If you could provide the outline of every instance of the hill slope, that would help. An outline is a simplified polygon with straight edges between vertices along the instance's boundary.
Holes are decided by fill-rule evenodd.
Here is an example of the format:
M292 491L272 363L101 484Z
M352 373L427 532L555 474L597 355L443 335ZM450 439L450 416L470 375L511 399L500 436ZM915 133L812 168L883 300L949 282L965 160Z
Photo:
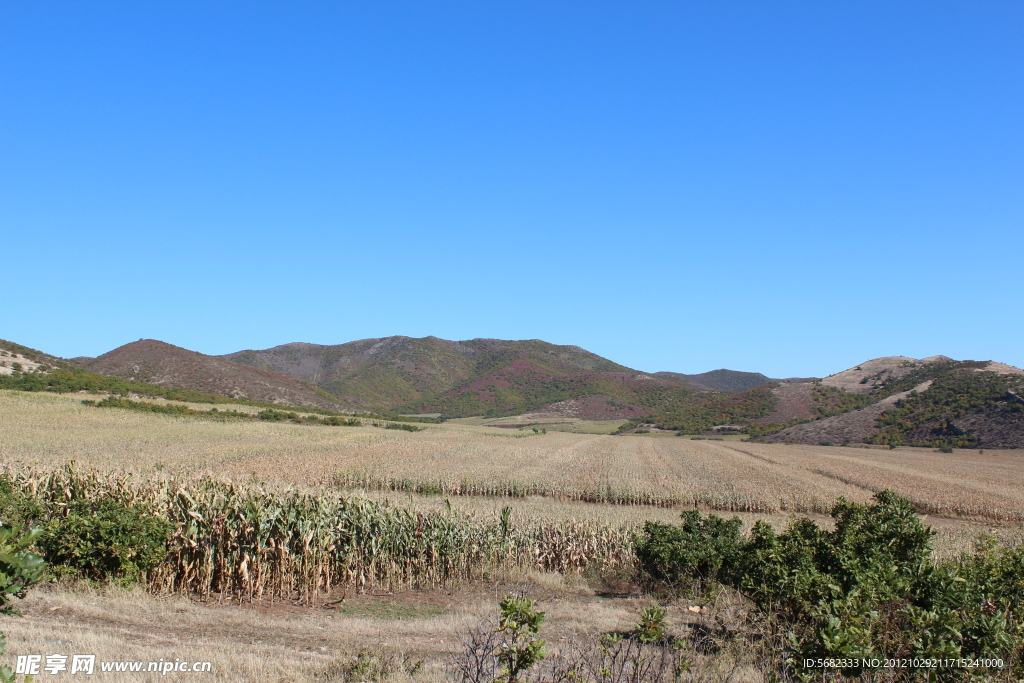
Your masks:
M921 360L893 357L873 360L823 380L849 396L856 392L868 405L821 420L787 427L767 436L767 441L796 443L849 442L900 445L1012 448L1024 447L1024 399L1019 396L1024 389L1024 371L1004 364L987 361L954 361L942 355Z
M727 392L744 391L766 384L778 382L760 373L743 372L724 369L719 369L699 374L685 374L665 371L653 373L653 376L696 388Z
M344 410L347 406L318 390L313 386L295 378L191 351L155 340L141 340L120 347L94 359L81 362L82 366L90 372L164 386L216 394L253 401L338 410Z
M248 350L223 356L235 362L287 374L309 381L336 396L380 409L407 412L442 412L447 418L474 415L510 415L559 401L603 393L613 400L652 400L647 390L681 392L674 383L655 379L577 347L555 345L539 340L516 341L489 339L454 341L434 337L416 338L397 336L328 346L302 343L288 344L264 350Z

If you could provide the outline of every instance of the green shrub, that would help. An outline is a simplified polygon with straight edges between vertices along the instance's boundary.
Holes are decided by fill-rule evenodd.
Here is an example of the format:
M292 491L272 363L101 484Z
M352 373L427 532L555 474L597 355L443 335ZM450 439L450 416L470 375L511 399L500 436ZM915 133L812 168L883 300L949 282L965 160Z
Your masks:
M421 431L426 428L418 427L414 425L410 424L398 423L388 423L384 425L385 429L401 430L411 432L416 432Z
M40 529L34 529L25 534L23 525L0 526L0 615L18 614L11 604L12 598L20 599L24 597L27 588L41 579L45 568L43 559L29 550L39 533ZM0 665L0 682L12 683L16 680L14 672L7 665ZM0 631L0 655L4 654L6 643L5 635Z
M656 522L647 522L635 545L635 550L639 567L654 581L664 583L673 588L681 588L715 579L724 567L731 567L735 562L740 540L741 519L735 517L729 521L711 514L705 518L697 511L684 511L681 516L683 522L679 527Z
M640 643L657 643L663 641L666 636L666 611L656 604L641 611L639 620L634 631L633 635Z
M12 598L24 598L26 589L41 579L45 566L43 559L29 550L41 532L40 528L26 532L24 525L0 526L0 614L17 614L12 605Z
M157 515L150 507L139 503L131 504L112 498L104 498L96 500L74 500L69 504L66 516L54 517L40 538L39 545L49 563L62 568L64 573L99 581L114 580L124 583L136 582L163 561L172 529L171 521Z
M760 521L744 540L728 528L726 520L692 513L680 528L649 523L637 545L638 566L652 578L670 583L706 572L740 591L757 605L761 612L781 622L788 637L781 665L785 675L807 680L822 676L822 670L800 668L804 659L845 658L851 660L900 658L1003 659L1007 675L1018 677L1024 672L1019 645L1024 638L1024 548L996 549L992 540L981 544L975 554L939 564L931 558L933 531L922 523L909 502L885 490L869 505L842 502L833 509L834 531L825 531L808 519L795 519L781 535ZM928 680L958 680L971 674L966 669L944 668L925 670ZM855 665L841 671L845 676L860 676L864 670Z
M502 667L501 673L496 680L511 683L516 683L532 667L543 659L547 653L544 649L545 640L534 637L540 630L545 614L536 610L534 601L528 598L508 595L499 602L501 616L497 632L503 634L508 638L498 648L495 657Z
M20 491L7 476L0 476L0 524L7 526L15 526L28 525L43 517L43 506L38 500Z

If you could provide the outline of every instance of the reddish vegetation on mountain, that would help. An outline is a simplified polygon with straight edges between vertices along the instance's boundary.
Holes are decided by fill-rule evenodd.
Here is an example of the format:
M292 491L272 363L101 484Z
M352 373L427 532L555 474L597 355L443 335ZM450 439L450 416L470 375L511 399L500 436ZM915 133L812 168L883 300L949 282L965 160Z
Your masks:
M101 356L81 363L83 368L92 372L164 386L204 392L253 401L338 410L344 408L343 404L307 383L289 376L232 362L219 357L205 355L155 340L141 340L120 347Z
M591 420L614 419L629 421L619 431L629 431L643 423L689 435L744 431L757 438L800 443L858 443L1004 448L1024 446L1024 370L989 361L954 361L942 355L919 360L900 356L877 358L820 380L775 381L760 374L720 370L694 375L666 372L646 374L615 363L576 346L560 346L537 340L514 341L491 339L453 341L436 338L387 337L331 346L299 343L214 358L154 340L139 340L96 358L64 360L4 341L11 352L27 359L40 357L22 369L12 365L4 386L36 391L58 385L66 390L98 383L75 375L72 368L167 387L262 402L345 411L439 413L444 417L549 415Z

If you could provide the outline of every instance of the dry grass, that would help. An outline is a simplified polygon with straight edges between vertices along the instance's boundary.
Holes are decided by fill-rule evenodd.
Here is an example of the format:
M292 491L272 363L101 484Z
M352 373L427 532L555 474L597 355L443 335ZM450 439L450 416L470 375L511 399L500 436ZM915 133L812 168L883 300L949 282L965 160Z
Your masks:
M81 406L80 397L0 392L0 464L21 473L32 467L53 471L75 458L80 470L129 471L146 496L161 496L158 481L194 482L204 476L238 482L239 502L252 492L274 494L294 485L323 500L341 499L329 487L339 474L359 473L372 487L355 493L411 513L401 532L417 531L424 515L459 517L493 530L503 508L511 505L514 534L524 539L504 565L491 564L504 583L465 583L457 590L401 591L411 581L396 581L394 594L382 591L388 580L367 581L373 593L351 594L333 609L264 603L239 569L257 557L268 559L267 596L275 594L274 581L293 591L293 583L324 569L296 559L322 562L337 583L315 579L326 590L359 582L341 575L351 567L375 567L361 556L334 567L330 553L289 552L294 559L282 570L269 561L277 532L224 537L222 560L238 570L223 594L255 600L251 604L194 602L168 592L167 571L151 587L163 595L54 586L33 590L23 605L26 618L0 617L9 645L6 663L19 653L97 654L99 659L152 661L179 657L213 662L212 681L336 681L339 664L367 645L428 660L416 681L442 681L444 659L457 649L457 635L493 607L506 589L526 587L548 613L545 635L555 645L572 634L624 630L634 622L640 600L600 598L578 577L543 571L545 552L577 570L602 553L620 552L632 529L647 519L671 522L678 519L679 507L594 503L587 496L736 511L747 526L762 518L781 528L795 512L828 524L822 515L840 496L863 502L881 488L892 488L932 515L956 515L1004 522L1024 519L1024 453L1016 451L937 453L922 449L881 450L554 433L521 438L513 431L440 424L420 433L241 421L223 422ZM1024 531L1017 525L929 518L938 528L937 555L947 558L970 548L979 532L995 532L1005 543L1024 543ZM531 487L540 495L513 497L419 495L383 488L422 485L466 492L472 487L521 495ZM216 518L215 505L243 509L223 488L201 510L203 518ZM103 681L139 680L139 674L104 674ZM537 555L521 553L546 537L551 543ZM670 622L685 618L685 606L675 606ZM196 557L179 554L182 566L198 566ZM591 539L582 555L571 555L584 537ZM376 512L360 519L383 520Z
M554 433L517 438L517 433L469 426L430 426L425 432L411 433L370 428L316 427L274 423L212 421L81 406L76 397L0 392L0 460L11 464L53 466L71 459L97 469L131 469L145 475L157 471L188 476L203 473L240 480L260 480L317 486L341 479L364 488L420 490L425 486L449 495L480 493L520 496L533 494L559 499L681 506L756 513L827 512L839 497L863 502L883 488L892 488L930 514L1010 521L1024 521L1024 451L961 451L943 455L926 449L885 450Z
M381 647L390 652L406 652L430 662L418 681L443 681L443 658L455 648L456 635L474 616L476 601L423 618L380 618L346 615L337 611L267 606L228 607L196 603L180 597L157 597L138 591L53 586L36 589L19 606L25 616L0 618L9 646L5 661L19 654L96 654L98 661L150 661L179 659L212 662L211 673L200 676L205 680L232 681L316 681L339 680L329 673L364 647ZM97 667L96 678L117 683L153 679L154 674L100 673ZM188 676L171 674L166 679L177 680Z
M496 601L509 592L531 595L546 614L542 634L554 652L577 638L632 629L640 610L652 602L642 597L603 598L583 583L557 574L531 571L459 592L397 592L354 596L332 610L277 604L224 605L191 601L178 596L156 596L139 591L66 585L36 587L19 605L24 617L0 617L0 628L8 637L8 651L2 659L11 665L18 654L96 654L98 661L150 661L179 659L212 662L211 673L200 676L207 681L340 682L339 668L365 647L423 662L423 667L411 678L400 671L387 678L390 683L439 683L446 680L446 663L462 648L461 639L471 626L496 614ZM682 634L681 624L702 619L685 610L694 601L685 599L667 605L668 621ZM116 683L160 678L152 674L97 673L96 679ZM715 666L714 657L694 657L701 670ZM166 680L183 680L190 676L170 674Z

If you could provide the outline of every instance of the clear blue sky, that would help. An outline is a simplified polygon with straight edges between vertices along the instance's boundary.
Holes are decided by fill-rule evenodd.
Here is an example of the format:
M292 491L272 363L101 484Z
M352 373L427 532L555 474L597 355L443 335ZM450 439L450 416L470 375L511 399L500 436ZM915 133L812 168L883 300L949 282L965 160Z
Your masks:
M143 336L214 354L297 341L332 343L391 335L530 339L577 345L638 369L698 372L723 367L783 376L828 374L880 355L946 356L1024 364L1024 3L1020 2L501 2L3 2L0 9L0 336L63 356L96 355Z

